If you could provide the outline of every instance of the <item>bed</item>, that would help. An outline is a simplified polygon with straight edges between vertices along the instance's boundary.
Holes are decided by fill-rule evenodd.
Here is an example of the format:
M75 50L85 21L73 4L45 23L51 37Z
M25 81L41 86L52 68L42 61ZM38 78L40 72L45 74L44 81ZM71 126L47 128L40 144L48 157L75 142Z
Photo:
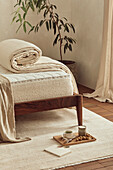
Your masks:
M27 73L15 74L7 70L1 66L0 67L0 74L7 78L11 83L14 97L15 109L15 114L18 115L26 114L41 111L56 109L76 106L77 108L78 122L79 125L82 125L82 96L78 94L73 94L73 87L70 75L63 71L64 70L56 71L52 71L33 73Z
M71 72L68 67L61 63L57 61L46 56L42 56L42 50L34 44L20 40L14 39L5 40L0 43L0 113L1 111L0 118L0 133L3 141L18 142L24 141L21 139L16 139L15 115L19 115L48 110L57 109L76 106L78 121L78 125L82 125L82 96L78 94L78 90L77 87L76 82Z

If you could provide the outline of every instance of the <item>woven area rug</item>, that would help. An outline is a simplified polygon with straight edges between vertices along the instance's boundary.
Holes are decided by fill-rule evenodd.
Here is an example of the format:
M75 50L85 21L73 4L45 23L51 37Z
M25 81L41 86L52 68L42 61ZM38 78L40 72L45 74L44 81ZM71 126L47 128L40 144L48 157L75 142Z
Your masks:
M24 136L22 137L29 136L33 140L25 142L13 144L0 144L0 170L32 170L49 169L53 169L82 163L105 158L113 156L113 123L105 119L86 109L83 109L84 124L87 126L87 132L94 136L97 140L94 142L85 143L71 146L70 148L72 152L62 157L57 157L42 150L52 145L58 143L51 138L55 135L62 134L65 130L69 129L77 131L77 127L73 125L77 125L76 112L72 109L61 109L52 111L36 113L31 114L22 116L18 116L16 121L17 125L17 132L18 136Z

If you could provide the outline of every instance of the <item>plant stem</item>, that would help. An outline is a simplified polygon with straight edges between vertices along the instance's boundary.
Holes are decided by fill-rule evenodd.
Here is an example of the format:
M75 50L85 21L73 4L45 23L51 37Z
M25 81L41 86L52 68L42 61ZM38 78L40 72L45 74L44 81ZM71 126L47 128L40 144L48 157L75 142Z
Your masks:
M63 58L62 53L62 41L61 32L58 25L58 21L57 23L54 16L54 13L52 9L50 11L50 5L51 5L49 1L49 0L48 1L48 5L46 1L46 4L47 6L49 11L51 14L52 18L55 23L56 24L59 35L60 39L59 38L60 42L60 46L59 44L60 50L60 52L61 62Z

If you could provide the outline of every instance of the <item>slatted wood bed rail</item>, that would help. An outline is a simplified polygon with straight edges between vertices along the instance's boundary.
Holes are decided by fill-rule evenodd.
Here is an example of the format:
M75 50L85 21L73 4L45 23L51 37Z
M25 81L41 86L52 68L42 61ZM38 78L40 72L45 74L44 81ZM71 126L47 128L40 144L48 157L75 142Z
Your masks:
M55 109L66 108L76 106L78 122L78 125L82 125L82 111L83 99L82 95L76 94L75 94L71 96L66 96L62 97L54 98L44 100L40 100L27 102L20 103L16 103L14 107L15 111L16 116L17 115L21 115L35 112L51 110Z

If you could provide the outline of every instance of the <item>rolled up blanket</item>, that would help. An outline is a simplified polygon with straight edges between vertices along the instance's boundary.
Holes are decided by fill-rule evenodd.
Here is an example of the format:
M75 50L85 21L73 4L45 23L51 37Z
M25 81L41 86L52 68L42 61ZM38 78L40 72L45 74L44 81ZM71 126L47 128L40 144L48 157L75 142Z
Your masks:
M22 40L16 39L7 39L9 40L5 40L1 42L0 43L0 64L7 69L13 72L23 71L23 72L27 70L33 69L34 65L38 60L39 58L42 54L42 52L40 48L33 44Z

